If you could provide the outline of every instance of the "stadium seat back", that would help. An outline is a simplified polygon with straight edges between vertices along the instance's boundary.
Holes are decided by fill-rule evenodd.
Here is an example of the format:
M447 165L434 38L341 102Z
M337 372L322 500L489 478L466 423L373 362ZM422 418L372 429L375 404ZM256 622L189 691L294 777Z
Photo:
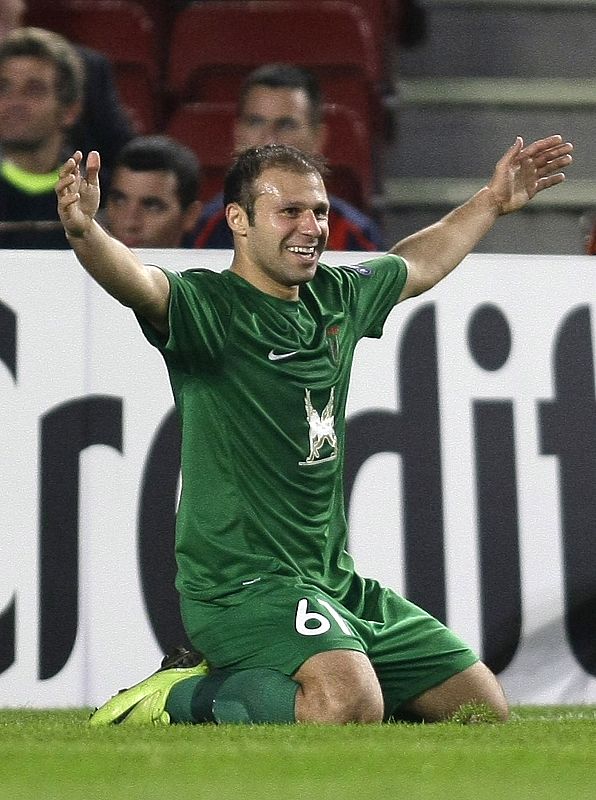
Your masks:
M170 41L167 77L168 89L181 100L214 100L214 94L229 75L242 75L264 63L277 62L295 63L320 72L357 74L374 90L382 76L382 58L376 46L370 22L358 6L343 0L275 0L251 0L244 2L206 0L188 6L176 15Z
M140 133L151 132L159 124L160 112L160 88L161 68L158 56L156 34L153 21L141 4L125 0L40 0L32 4L27 14L28 24L49 29L60 33L71 41L103 53L112 64L115 78L123 103L130 111Z
M191 103L178 106L167 122L165 132L191 148L199 158L202 173L201 200L207 200L222 190L224 175L233 160L233 128L236 111L235 104L230 102L213 103ZM368 204L372 190L371 150L366 127L355 112L342 106L326 104L324 111L325 121L328 127L328 141L325 149L329 159L331 172L327 180L329 191L365 210Z

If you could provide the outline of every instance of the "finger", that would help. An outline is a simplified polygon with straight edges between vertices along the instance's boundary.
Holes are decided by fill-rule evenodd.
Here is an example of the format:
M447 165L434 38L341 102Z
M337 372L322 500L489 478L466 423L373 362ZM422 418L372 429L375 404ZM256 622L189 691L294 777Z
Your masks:
M72 174L68 174L61 178L60 178L55 188L56 193L60 195L71 192L76 183L76 176Z
M538 154L543 152L551 148L556 147L564 141L561 136L557 134L541 139L534 141L523 149L523 155L529 157L534 157Z
M76 158L76 153L72 156L64 163L59 171L60 179L69 175L77 175L79 171L79 167L80 159Z
M64 178L71 175L76 169L76 163L74 158L70 157L62 166L59 171L60 180Z
M556 173L556 174L541 178L537 181L536 186L536 191L538 192L550 187L560 184L566 180L565 173Z
M87 157L86 165L87 179L88 183L94 185L98 185L98 176L100 168L100 154L96 151L90 151Z
M522 151L523 153L523 139L521 136L517 136L515 141L513 145L507 150L504 156L505 160L513 161L517 159Z
M521 151L522 153L523 143L522 137L517 136L513 145L509 147L501 157L497 163L496 168L497 173L510 169L518 162Z
M551 162L553 162L562 158L567 158L567 163L571 163L573 159L572 156L573 147L570 143L566 143L558 147L552 148L540 154L538 154L534 157L534 161L539 167Z
M573 159L572 159L571 155L566 155L550 160L545 164L538 167L538 174L542 177L563 170L571 164Z

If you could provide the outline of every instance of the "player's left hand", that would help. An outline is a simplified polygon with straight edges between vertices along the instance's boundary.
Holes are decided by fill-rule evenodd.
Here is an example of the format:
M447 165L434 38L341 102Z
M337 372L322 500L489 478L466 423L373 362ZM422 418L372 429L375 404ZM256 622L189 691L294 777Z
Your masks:
M565 181L564 169L572 163L573 144L564 141L560 135L553 135L524 146L522 137L518 136L515 142L497 163L494 173L488 185L494 196L500 214L506 214L519 209L531 200L538 192Z

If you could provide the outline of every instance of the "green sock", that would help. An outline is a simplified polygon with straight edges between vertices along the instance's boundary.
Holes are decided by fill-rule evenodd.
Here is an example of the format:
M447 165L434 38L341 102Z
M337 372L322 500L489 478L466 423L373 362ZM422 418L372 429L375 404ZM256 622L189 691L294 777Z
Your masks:
M197 723L206 722L229 723L295 723L295 697L299 684L282 673L271 669L259 668L235 671L218 670L209 675L193 677L174 685L169 694L166 704L166 709L173 723Z

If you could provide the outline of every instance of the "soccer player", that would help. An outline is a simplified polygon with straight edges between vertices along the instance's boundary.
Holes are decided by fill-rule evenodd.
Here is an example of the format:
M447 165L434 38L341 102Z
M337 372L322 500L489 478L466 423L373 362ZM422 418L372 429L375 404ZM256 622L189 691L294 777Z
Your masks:
M177 520L177 580L183 620L191 642L206 658L197 665L165 668L108 701L91 718L92 724L155 724L215 722L261 722L372 723L403 717L435 721L449 718L468 702L485 705L496 719L506 720L509 709L496 677L456 635L434 618L376 581L359 577L345 548L347 535L342 483L346 397L354 348L361 337L380 337L385 319L395 304L430 289L458 265L501 215L520 209L540 191L562 182L573 148L557 134L525 146L520 136L498 162L487 186L435 224L397 243L389 253L353 266L333 269L319 262L328 236L328 199L320 160L282 144L250 149L238 157L225 180L226 217L235 241L231 268L221 273L198 269L177 273L142 264L134 254L97 224L99 153L89 153L84 175L80 150L64 164L57 187L59 213L72 247L83 266L114 298L133 309L148 341L162 351L182 422L182 489Z

